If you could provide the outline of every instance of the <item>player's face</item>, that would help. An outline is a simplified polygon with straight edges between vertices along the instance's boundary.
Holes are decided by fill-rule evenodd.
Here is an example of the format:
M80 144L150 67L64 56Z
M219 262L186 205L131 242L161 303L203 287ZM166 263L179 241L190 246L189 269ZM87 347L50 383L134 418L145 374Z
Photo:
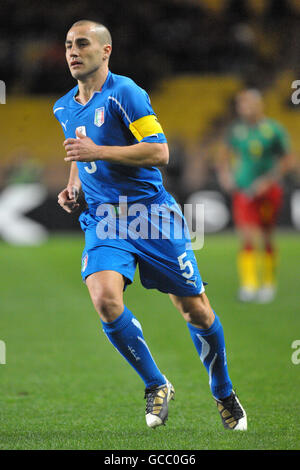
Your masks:
M99 39L93 27L87 26L78 26L70 29L67 35L66 42L66 59L71 73L74 78L78 80L83 80L98 70L103 63L105 52L104 53L105 47L99 41Z
M237 96L236 105L237 112L242 119L251 120L258 118L262 111L262 106L261 99L257 96L247 92L244 92Z

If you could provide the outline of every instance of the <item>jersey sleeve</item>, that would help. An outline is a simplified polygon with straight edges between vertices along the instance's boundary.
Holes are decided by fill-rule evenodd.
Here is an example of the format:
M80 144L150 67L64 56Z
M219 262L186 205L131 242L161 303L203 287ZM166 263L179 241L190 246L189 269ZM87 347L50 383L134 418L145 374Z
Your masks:
M110 97L114 109L128 129L129 129L138 142L161 143L165 143L167 141L162 128L152 108L148 94L141 88L133 82L124 84L120 87L114 95Z

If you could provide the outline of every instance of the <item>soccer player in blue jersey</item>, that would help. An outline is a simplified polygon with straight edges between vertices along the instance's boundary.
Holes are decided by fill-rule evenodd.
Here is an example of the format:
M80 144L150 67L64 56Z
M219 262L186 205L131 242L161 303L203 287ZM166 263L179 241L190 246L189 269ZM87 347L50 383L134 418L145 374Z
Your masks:
M101 320L104 332L114 346L136 371L145 384L146 411L146 424L152 428L164 424L168 416L168 404L175 392L172 385L158 367L145 340L140 323L123 302L123 291L133 280L135 270L138 263L142 285L169 294L172 301L184 318L197 351L208 373L210 387L225 428L235 430L247 430L247 417L233 389L227 367L224 336L220 320L210 306L191 246L189 236L175 237L174 232L180 224L186 226L182 213L172 196L164 189L161 173L157 167L167 165L169 157L167 140L152 108L147 93L129 78L112 73L108 67L112 46L111 35L105 26L88 20L81 20L72 25L66 36L66 59L73 78L77 80L77 85L54 104L54 114L63 127L65 138L66 161L71 163L68 185L58 196L58 202L68 213L78 208L77 195L82 188L88 207L78 218L85 235L85 246L82 257L82 275ZM136 204L143 212L144 222L153 229L152 217L158 206L161 218L171 220L172 235L163 237L161 225L155 225L156 236L130 236L129 226L134 219L131 210ZM117 223L117 236L101 236L104 221L108 228ZM112 212L102 212L103 205L107 208L114 208ZM175 217L169 217L173 210Z

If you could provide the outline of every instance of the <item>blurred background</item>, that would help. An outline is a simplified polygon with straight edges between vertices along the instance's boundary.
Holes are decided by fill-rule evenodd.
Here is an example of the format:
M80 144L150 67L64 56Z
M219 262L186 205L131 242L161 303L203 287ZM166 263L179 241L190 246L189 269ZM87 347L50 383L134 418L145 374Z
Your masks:
M79 231L78 215L68 216L57 205L57 194L66 184L69 167L64 161L63 133L52 113L53 103L75 85L65 63L64 41L67 30L78 19L91 19L104 23L112 32L113 48L110 69L115 73L131 77L150 94L151 101L168 138L171 152L170 165L163 170L165 185L181 204L192 200L206 202L205 227L207 232L217 232L230 228L232 224L228 195L223 192L218 183L215 168L218 149L225 128L234 116L234 98L237 92L245 87L255 87L263 92L266 115L279 121L289 132L295 156L300 163L300 107L291 102L293 80L300 79L300 0L135 0L113 0L109 2L30 1L2 0L0 6L0 78L6 84L6 103L0 106L1 125L0 196L0 237L12 243L29 244L45 240L51 231ZM279 225L300 231L300 172L297 168L284 182L285 200Z

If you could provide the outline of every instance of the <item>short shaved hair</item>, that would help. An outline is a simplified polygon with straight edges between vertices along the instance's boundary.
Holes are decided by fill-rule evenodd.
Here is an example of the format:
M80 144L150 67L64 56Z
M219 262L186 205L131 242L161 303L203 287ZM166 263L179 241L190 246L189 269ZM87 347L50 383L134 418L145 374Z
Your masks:
M107 44L112 45L112 40L111 35L108 29L102 24L98 22L90 20L86 20L84 19L82 20L76 21L71 27L70 29L77 26L82 26L87 25L94 26L96 34L98 35L99 41L102 44Z

